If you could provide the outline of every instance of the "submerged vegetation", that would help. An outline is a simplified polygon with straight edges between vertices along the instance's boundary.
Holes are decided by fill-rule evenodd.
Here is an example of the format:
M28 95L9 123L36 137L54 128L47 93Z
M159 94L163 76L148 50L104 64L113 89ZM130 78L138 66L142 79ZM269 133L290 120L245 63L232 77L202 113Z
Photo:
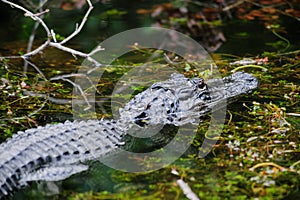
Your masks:
M226 120L220 137L209 154L202 159L197 156L205 137L211 140L217 139L206 134L210 119L204 119L198 127L197 135L190 148L181 158L171 165L156 171L145 173L126 173L110 169L99 163L94 164L93 169L87 173L75 175L61 184L62 192L53 196L48 196L35 184L16 193L15 197L21 199L119 199L188 199L177 183L178 179L184 180L200 199L295 199L300 198L300 61L300 45L289 35L292 30L298 34L300 29L293 30L290 23L299 25L299 6L296 1L287 2L279 0L249 1L217 1L212 4L205 4L198 1L175 1L137 10L140 15L151 15L156 25L181 31L203 42L208 47L215 52L211 54L222 75L227 75L236 70L246 71L255 75L261 81L258 89L228 106ZM24 77L22 61L11 59L2 59L0 69L0 142L4 141L18 131L50 123L55 123L71 119L73 114L71 105L73 85L63 80L48 81L35 71L28 71ZM233 54L231 50L222 49L222 45L233 40L221 30L232 25L230 20L249 25L245 20L252 20L263 28L263 34L268 33L264 43L257 43L258 51L240 55ZM119 66L123 65L137 67L142 63L133 62L151 55L154 51L137 49L129 56L117 60L115 66L107 69L103 78L97 85L99 92L98 97L108 112L97 112L97 118L111 117L110 95L119 77L129 70ZM43 55L37 55L31 59L48 77L70 74L77 70L81 60L76 60L71 56L61 55L52 49L46 49ZM186 62L176 67L188 77L200 76L199 72L192 67L193 63ZM109 7L105 16L125 17L127 12ZM236 30L233 34L237 40L232 42L240 42L239 38L246 39L253 33ZM19 49L9 46L11 53L24 54L24 49ZM74 5L61 5L62 10L75 9ZM134 86L135 94L146 88ZM243 51L247 51L247 46L243 46ZM269 40L270 35L274 36Z
M94 183L91 185L104 184L99 177L104 176L109 180L110 188L103 191L92 191L93 187L87 185L88 190L83 194L80 183L75 189L67 184L73 184L72 180L80 179L80 174L63 184L63 188L73 188L64 190L59 196L61 198L80 199L183 199L184 195L176 183L176 179L182 179L187 182L195 193L202 199L245 199L258 197L264 199L281 199L285 197L298 197L300 184L299 179L300 168L299 155L300 151L299 138L300 117L299 119L300 83L295 77L299 72L298 61L294 60L292 56L284 56L272 57L275 63L277 59L284 60L293 60L293 63L285 63L286 72L293 72L289 75L285 73L286 78L281 79L281 74L272 72L272 68L275 64L270 60L262 66L269 70L265 72L255 68L245 68L245 70L250 71L260 79L260 85L259 89L229 106L227 118L221 136L209 155L204 158L198 158L197 149L201 147L203 138L207 137L206 132L209 125L209 120L204 120L199 126L197 138L193 142L191 150L173 164L160 170L143 174L132 174L116 171L112 171L101 165L88 177L88 181ZM57 97L65 99L71 98L72 92L70 85L62 83L53 83L44 85L37 81L39 77L23 77L15 71L7 72L2 64L1 70L6 72L1 81L2 88L1 93L1 120L2 140L20 129L24 129L48 122L64 121L72 116L71 107L66 105L58 105L45 100L39 97L28 97L25 92L32 91L46 94L50 91ZM216 54L221 71L226 74L236 67L229 64L236 60ZM105 86L106 90L114 86L108 86L116 82L111 78L120 73L125 73L117 69L106 72L109 78L100 84ZM27 194L34 198L40 198L41 193L31 188ZM172 170L178 171L180 175L172 174ZM187 75L192 73L185 69ZM141 88L134 88L139 92Z

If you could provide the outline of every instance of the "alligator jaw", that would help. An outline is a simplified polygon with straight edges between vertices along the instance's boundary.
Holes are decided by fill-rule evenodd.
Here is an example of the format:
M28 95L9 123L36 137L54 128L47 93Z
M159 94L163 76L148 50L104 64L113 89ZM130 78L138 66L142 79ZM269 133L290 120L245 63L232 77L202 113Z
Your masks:
M257 78L252 75L248 73L241 72L237 72L229 76L225 77L222 79L215 79L209 80L207 81L208 89L209 92L211 96L211 100L215 105L219 100L223 100L225 99L230 101L231 98L234 98L239 96L243 94L249 93L251 92L258 87L258 82Z

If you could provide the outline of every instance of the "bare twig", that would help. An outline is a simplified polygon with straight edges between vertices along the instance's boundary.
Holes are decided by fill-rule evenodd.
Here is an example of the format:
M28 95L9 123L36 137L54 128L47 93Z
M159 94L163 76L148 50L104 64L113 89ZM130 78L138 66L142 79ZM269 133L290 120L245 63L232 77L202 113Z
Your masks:
M91 85L93 89L99 93L100 93L93 82L92 81L86 74L75 73L77 74L68 74L54 77L50 78L50 81L56 80L60 80L64 78L77 77L83 77L87 79Z
M286 113L286 115L291 116L300 117L300 114L298 113Z
M106 49L101 47L102 46L98 46L87 55L90 56L91 56L100 51L102 51Z
M90 103L89 102L89 101L84 93L84 92L80 86L80 85L77 84L70 80L65 78L62 78L60 79L68 82L74 86L76 88L77 88L84 99L87 105L89 105L83 110L87 110L91 108L92 107Z
M70 99L60 99L52 97L51 97L47 94L36 93L31 91L24 91L24 94L32 97L37 97L45 99L57 104L71 104L72 100Z
M21 58L25 61L24 66L24 74L26 75L28 64L34 68L46 81L61 80L66 81L70 83L79 90L84 99L87 104L89 109L91 106L81 87L77 84L67 78L78 76L86 77L91 84L97 92L98 91L90 79L86 75L80 74L72 74L54 77L48 80L39 68L34 64L28 60L30 57L39 53L47 47L53 47L66 52L71 53L74 57L79 56L85 58L94 65L95 69L101 66L101 65L98 61L91 57L95 53L104 49L100 47L89 53L84 53L80 51L67 47L62 44L64 44L80 33L86 22L93 8L93 6L90 0L87 0L89 7L83 19L79 26L77 23L75 31L59 43L56 40L54 31L47 26L43 19L44 14L49 12L49 9L43 10L43 6L48 0L40 0L39 6L35 6L34 4L30 4L30 7L36 8L35 10L39 11L38 13L34 13L30 11L22 6L7 0L1 0L2 2L7 4L24 12L24 15L36 21L31 35L28 42L26 54L19 56L14 56L0 57L0 60L16 58ZM36 31L40 24L41 24L47 35L47 38L45 42L34 50L32 48L36 32ZM50 97L46 98L49 99Z
M27 53L29 53L31 51L33 43L35 37L36 31L40 24L41 23L37 21L34 26L32 32L31 37L30 35L29 41L27 47ZM39 9L37 9L41 12L40 13L46 14L44 13L49 12L49 9L48 9L45 11L42 10L42 6L45 1L46 3L46 0L44 1L40 0L40 2ZM41 17L42 20L43 16L43 14ZM29 2L31 2L30 0Z
M10 118L6 118L0 119L0 121L6 121L10 120L8 121L20 120L25 119L34 115L41 111L47 102L47 99L45 99L40 107L32 112L25 116L19 117ZM28 96L24 97L21 98L23 99L28 98Z
M27 59L32 56L35 55L40 52L47 47L50 46L54 47L63 51L68 52L75 56L76 55L86 58L91 62L97 67L102 66L99 62L92 58L90 56L96 52L94 51L92 52L87 54L73 49L65 46L63 46L63 44L70 40L80 32L85 24L90 13L93 8L92 4L90 0L86 0L89 6L89 8L80 24L72 34L62 41L63 42L58 43L54 40L56 42L51 42L51 38L55 37L53 32L48 27L42 19L43 14L49 11L48 9L44 11L40 10L40 13L35 14L31 12L25 8L21 6L6 0L0 0L3 2L21 10L25 12L25 16L28 16L42 25L45 30L47 34L47 39L44 43L34 50L29 52L28 52L22 56L6 57L0 57L0 59L9 58L18 58L20 57L26 60ZM29 44L27 49L31 51L33 41L34 39L34 35L33 33L30 39ZM44 4L45 3L43 0L40 6ZM102 50L104 50L101 48L96 51ZM32 32L35 33L35 31Z
M223 8L222 10L224 11L228 11L238 6L246 1L247 0L239 0L234 3Z
M25 60L25 64L26 63L32 66L47 82L48 80L40 69L33 63L27 60Z
M5 0L0 0L3 2L12 6L13 7L17 8L25 12L25 14L23 15L31 17L34 21L37 21L41 23L48 35L50 37L51 35L50 31L48 27L41 18L37 15L31 12L25 8L19 5L9 1Z
M60 44L60 43L51 42L50 41L49 46L56 47L56 48L64 51L67 52L71 53L73 55L77 55L85 58L88 57L88 54L84 53L81 52L68 47L66 47Z
M183 179L179 179L178 178L177 183L182 190L186 197L191 200L200 200L198 196L194 193L187 183L182 180Z
M28 53L32 50L33 42L35 38L36 31L40 24L39 22L36 22L34 26L31 34L29 38L29 40L27 45L27 49L26 53ZM27 73L28 63L26 62L24 62L24 70L23 68L24 75Z
M47 9L46 10L42 10L41 12L33 14L35 15L33 16L38 16L36 17L42 16L46 13L47 13L51 10ZM25 13L24 16L31 16L29 14Z
M83 77L87 79L88 80L95 91L99 92L91 80L84 74L66 74L68 75L63 75L50 78L49 81L62 80L68 82L78 89L80 93L83 98L85 103L88 105L85 109L86 110L90 108L91 108L91 106L90 102L86 96L80 85L77 84L69 79L67 78L74 77ZM39 94L29 91L24 92L28 95L36 97L41 97L49 100L52 102L60 104L70 104L71 102L70 100L62 99L58 99L50 96L46 94ZM31 62L30 64L32 64Z
M36 5L30 0L20 0L21 3L28 8L35 9L36 9Z
M78 27L78 24L76 24L76 27L74 32L63 40L63 41L60 42L60 44L63 44L67 42L79 33L82 29L86 22L89 15L93 8L93 6L90 0L87 0L87 2L89 6L89 8L84 17L82 20L82 21Z
M49 37L46 42L34 50L30 52L25 54L22 56L20 56L24 59L27 59L34 55L35 55L43 50L47 47L48 47L51 41L50 37Z
M182 180L182 177L178 171L176 169L172 169L171 173L174 175L179 176L181 177L181 178L176 181L178 185L181 189L185 195L186 197L187 198L191 200L200 200L198 196L194 193L190 187L186 182Z
M12 6L13 7L17 8L25 12L25 16L27 16L31 17L34 21L38 21L43 27L47 34L48 39L46 43L49 43L50 42L49 38L51 38L51 33L48 27L42 19L38 16L31 12L25 8L19 5L9 1L5 0L0 0L3 2ZM44 49L39 47L38 49ZM42 46L44 46L43 44Z

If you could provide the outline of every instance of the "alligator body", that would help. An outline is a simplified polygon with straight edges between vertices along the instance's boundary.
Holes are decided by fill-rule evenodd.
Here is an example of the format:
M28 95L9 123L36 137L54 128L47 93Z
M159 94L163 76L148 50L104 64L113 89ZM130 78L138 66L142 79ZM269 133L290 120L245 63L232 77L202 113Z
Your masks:
M258 83L257 79L252 75L245 73L237 72L230 76L223 78L224 86L220 87L220 80L210 80L206 83L200 78L189 79L179 74L173 74L170 79L153 85L143 92L137 95L120 110L120 118L117 120L110 120L106 119L100 120L78 121L62 123L29 129L24 132L19 132L0 146L0 198L7 195L14 190L23 186L29 182L38 180L53 181L62 180L74 174L88 169L87 165L81 164L87 161L96 159L118 149L120 145L124 145L123 137L132 126L137 126L141 128L149 125L164 124L173 124L177 126L189 123L194 123L197 118L207 113L215 106L223 100L232 98L244 93L248 93L257 87Z

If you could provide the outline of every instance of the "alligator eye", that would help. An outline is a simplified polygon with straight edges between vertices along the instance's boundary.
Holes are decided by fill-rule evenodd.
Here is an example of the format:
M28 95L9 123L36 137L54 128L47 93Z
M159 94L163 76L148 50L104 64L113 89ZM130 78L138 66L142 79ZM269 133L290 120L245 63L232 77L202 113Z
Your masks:
M200 100L206 101L211 100L211 98L208 92L206 91L202 92L197 95L197 98L202 99Z
M193 85L195 89L199 88L203 89L202 88L206 86L206 84L205 84L203 79L201 78L193 78L191 81L191 82Z
M147 123L146 124L147 120L147 116L148 118L147 113L143 112L142 113L134 118L134 122L138 125L142 127L146 125Z
M153 89L154 91L154 89L158 90L162 88L163 90L164 88L163 87L157 84L153 84L151 87L151 89Z
M254 78L250 78L246 79L247 82L251 82L254 81Z
M143 126L147 125L146 120L138 119L134 121L136 122L135 123L141 127L145 127Z

